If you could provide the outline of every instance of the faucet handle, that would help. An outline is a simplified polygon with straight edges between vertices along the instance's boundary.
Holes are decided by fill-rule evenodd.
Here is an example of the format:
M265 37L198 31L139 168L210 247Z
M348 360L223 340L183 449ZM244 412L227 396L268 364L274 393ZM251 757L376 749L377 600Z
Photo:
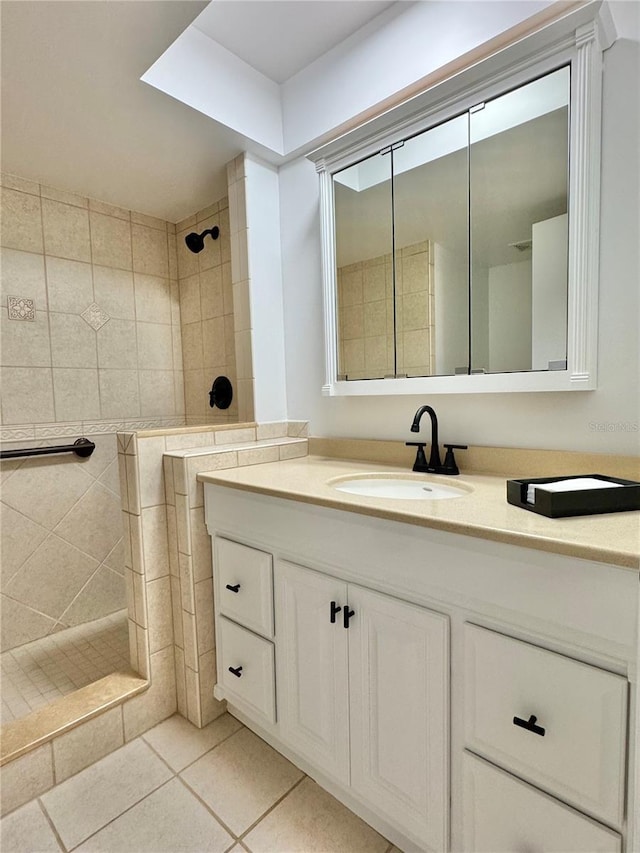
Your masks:
M454 449L468 449L468 446L464 445L445 444L446 452L443 468L444 469L442 473L453 475L459 474L459 470L455 460L454 453Z
M424 450L426 443L424 442L405 442L406 446L414 446L418 448L415 461L413 467L413 471L420 472L425 472L428 470L428 466Z

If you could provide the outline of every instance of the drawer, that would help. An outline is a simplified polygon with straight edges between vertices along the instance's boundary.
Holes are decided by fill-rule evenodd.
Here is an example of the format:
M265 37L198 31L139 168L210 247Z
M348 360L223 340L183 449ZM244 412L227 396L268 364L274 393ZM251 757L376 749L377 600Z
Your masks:
M218 627L218 680L223 685L226 699L232 702L236 700L270 722L275 724L275 672L273 643L260 637L220 616Z
M464 729L466 746L576 806L617 826L621 826L623 814L627 701L627 682L624 678L575 660L470 624L465 624L465 674ZM515 724L514 718L527 722L536 716L535 725L542 730L538 733Z
M216 603L220 612L250 629L272 639L274 632L273 601L273 575L271 554L216 536L215 540L214 575L216 579Z
M464 787L463 814L463 849L469 853L561 853L620 853L622 847L621 836L516 778L465 752L463 760Z

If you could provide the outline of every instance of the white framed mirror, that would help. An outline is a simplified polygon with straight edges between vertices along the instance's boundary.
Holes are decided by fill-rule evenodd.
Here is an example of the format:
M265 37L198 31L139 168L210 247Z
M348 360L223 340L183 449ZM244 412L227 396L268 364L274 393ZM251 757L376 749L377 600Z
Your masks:
M614 34L607 8L591 3L426 92L311 154L320 175L326 355L325 395L351 395L590 390L596 387L598 268L600 116L602 51L613 43Z

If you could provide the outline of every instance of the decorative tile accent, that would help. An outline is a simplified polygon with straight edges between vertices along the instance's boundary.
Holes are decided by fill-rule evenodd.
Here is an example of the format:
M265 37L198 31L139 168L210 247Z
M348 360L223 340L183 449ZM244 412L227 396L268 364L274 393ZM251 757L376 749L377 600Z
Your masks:
M105 312L94 302L85 309L80 316L87 322L90 327L97 331L105 325L111 317Z
M18 320L35 321L35 303L34 299L24 297L8 296L8 314L10 320Z

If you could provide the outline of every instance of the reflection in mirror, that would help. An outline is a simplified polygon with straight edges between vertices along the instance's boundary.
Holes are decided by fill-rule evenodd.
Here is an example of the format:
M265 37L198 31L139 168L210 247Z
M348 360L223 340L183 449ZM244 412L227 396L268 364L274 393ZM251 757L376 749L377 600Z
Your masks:
M394 228L396 265L397 374L409 376L453 375L460 366L465 373L469 362L468 234L468 115L464 114L409 139L393 150L394 198Z
M565 67L482 105L470 113L471 328L472 372L503 372L560 369L566 368L567 350L568 155L569 145L569 67Z
M338 376L344 380L382 378L395 373L394 314L393 306L392 213L391 156L377 154L334 174L335 225L337 278Z

